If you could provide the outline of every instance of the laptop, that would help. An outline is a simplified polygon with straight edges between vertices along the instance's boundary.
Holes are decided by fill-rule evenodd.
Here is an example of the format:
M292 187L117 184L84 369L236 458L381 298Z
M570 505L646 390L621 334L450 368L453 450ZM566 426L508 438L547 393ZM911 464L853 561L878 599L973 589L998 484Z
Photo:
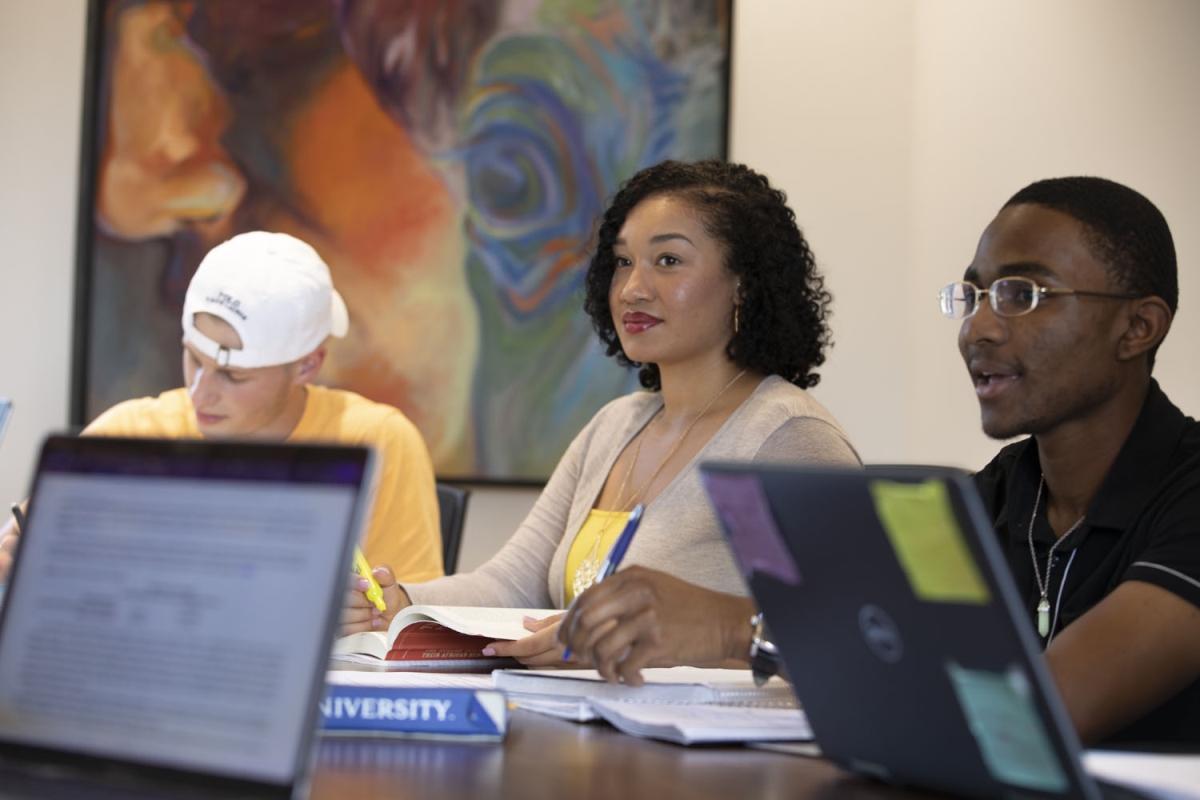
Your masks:
M11 416L13 403L11 399L7 398L0 398L0 442L3 441L5 431L9 422Z
M22 536L0 616L0 797L193 797L295 798L306 794L315 720L354 545L369 509L373 456L366 448L51 436L41 450Z
M983 505L967 472L935 467L804 468L709 463L701 466L704 483L825 757L851 771L893 783L973 798L1101 798L1100 788L1080 764L1081 747L1046 665Z

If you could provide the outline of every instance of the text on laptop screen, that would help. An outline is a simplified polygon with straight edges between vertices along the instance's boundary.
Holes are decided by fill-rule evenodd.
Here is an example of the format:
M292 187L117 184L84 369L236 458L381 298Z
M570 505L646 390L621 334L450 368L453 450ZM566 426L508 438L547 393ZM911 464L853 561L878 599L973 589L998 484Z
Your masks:
M48 452L43 459L0 640L0 740L183 769L213 770L254 780L283 781L295 774L314 664L328 644L312 632L325 621L329 602L339 601L344 571L330 569L330 562L341 559L365 464L351 461L241 460L186 454Z

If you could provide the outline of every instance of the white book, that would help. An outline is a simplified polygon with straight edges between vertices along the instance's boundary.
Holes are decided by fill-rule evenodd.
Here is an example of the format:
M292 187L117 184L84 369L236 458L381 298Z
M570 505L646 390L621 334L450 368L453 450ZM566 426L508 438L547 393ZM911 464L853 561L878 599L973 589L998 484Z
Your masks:
M619 730L634 736L659 739L685 744L779 741L809 741L813 735L804 712L798 708L760 707L744 705L686 704L617 701L593 699L589 703L599 715Z
M694 703L788 707L797 707L789 684L775 676L762 687L756 686L749 669L708 669L689 667L644 669L641 673L645 683L640 687L608 683L594 670L498 670L493 673L495 688L519 697L549 700L590 699L595 698L638 702Z

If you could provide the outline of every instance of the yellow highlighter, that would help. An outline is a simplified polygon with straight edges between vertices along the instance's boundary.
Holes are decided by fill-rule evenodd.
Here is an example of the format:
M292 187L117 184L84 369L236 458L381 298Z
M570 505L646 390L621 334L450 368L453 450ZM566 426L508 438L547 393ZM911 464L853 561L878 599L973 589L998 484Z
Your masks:
M383 598L382 588L372 574L370 566L360 548L356 546L354 552L354 564L356 571L368 581L369 585L365 593L366 597L382 612L388 610Z

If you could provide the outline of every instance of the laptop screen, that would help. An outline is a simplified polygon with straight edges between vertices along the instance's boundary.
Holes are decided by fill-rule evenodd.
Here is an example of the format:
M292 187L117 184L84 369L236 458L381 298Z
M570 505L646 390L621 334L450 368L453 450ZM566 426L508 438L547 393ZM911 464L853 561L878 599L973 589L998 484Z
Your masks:
M0 441L3 440L4 434L10 418L12 409L12 401L8 398L0 398Z
M348 552L360 523L360 495L367 482L370 457L365 449L66 438L47 440L30 502L27 527L0 621L0 750L7 743L271 783L293 781L307 755L308 730L347 569Z

